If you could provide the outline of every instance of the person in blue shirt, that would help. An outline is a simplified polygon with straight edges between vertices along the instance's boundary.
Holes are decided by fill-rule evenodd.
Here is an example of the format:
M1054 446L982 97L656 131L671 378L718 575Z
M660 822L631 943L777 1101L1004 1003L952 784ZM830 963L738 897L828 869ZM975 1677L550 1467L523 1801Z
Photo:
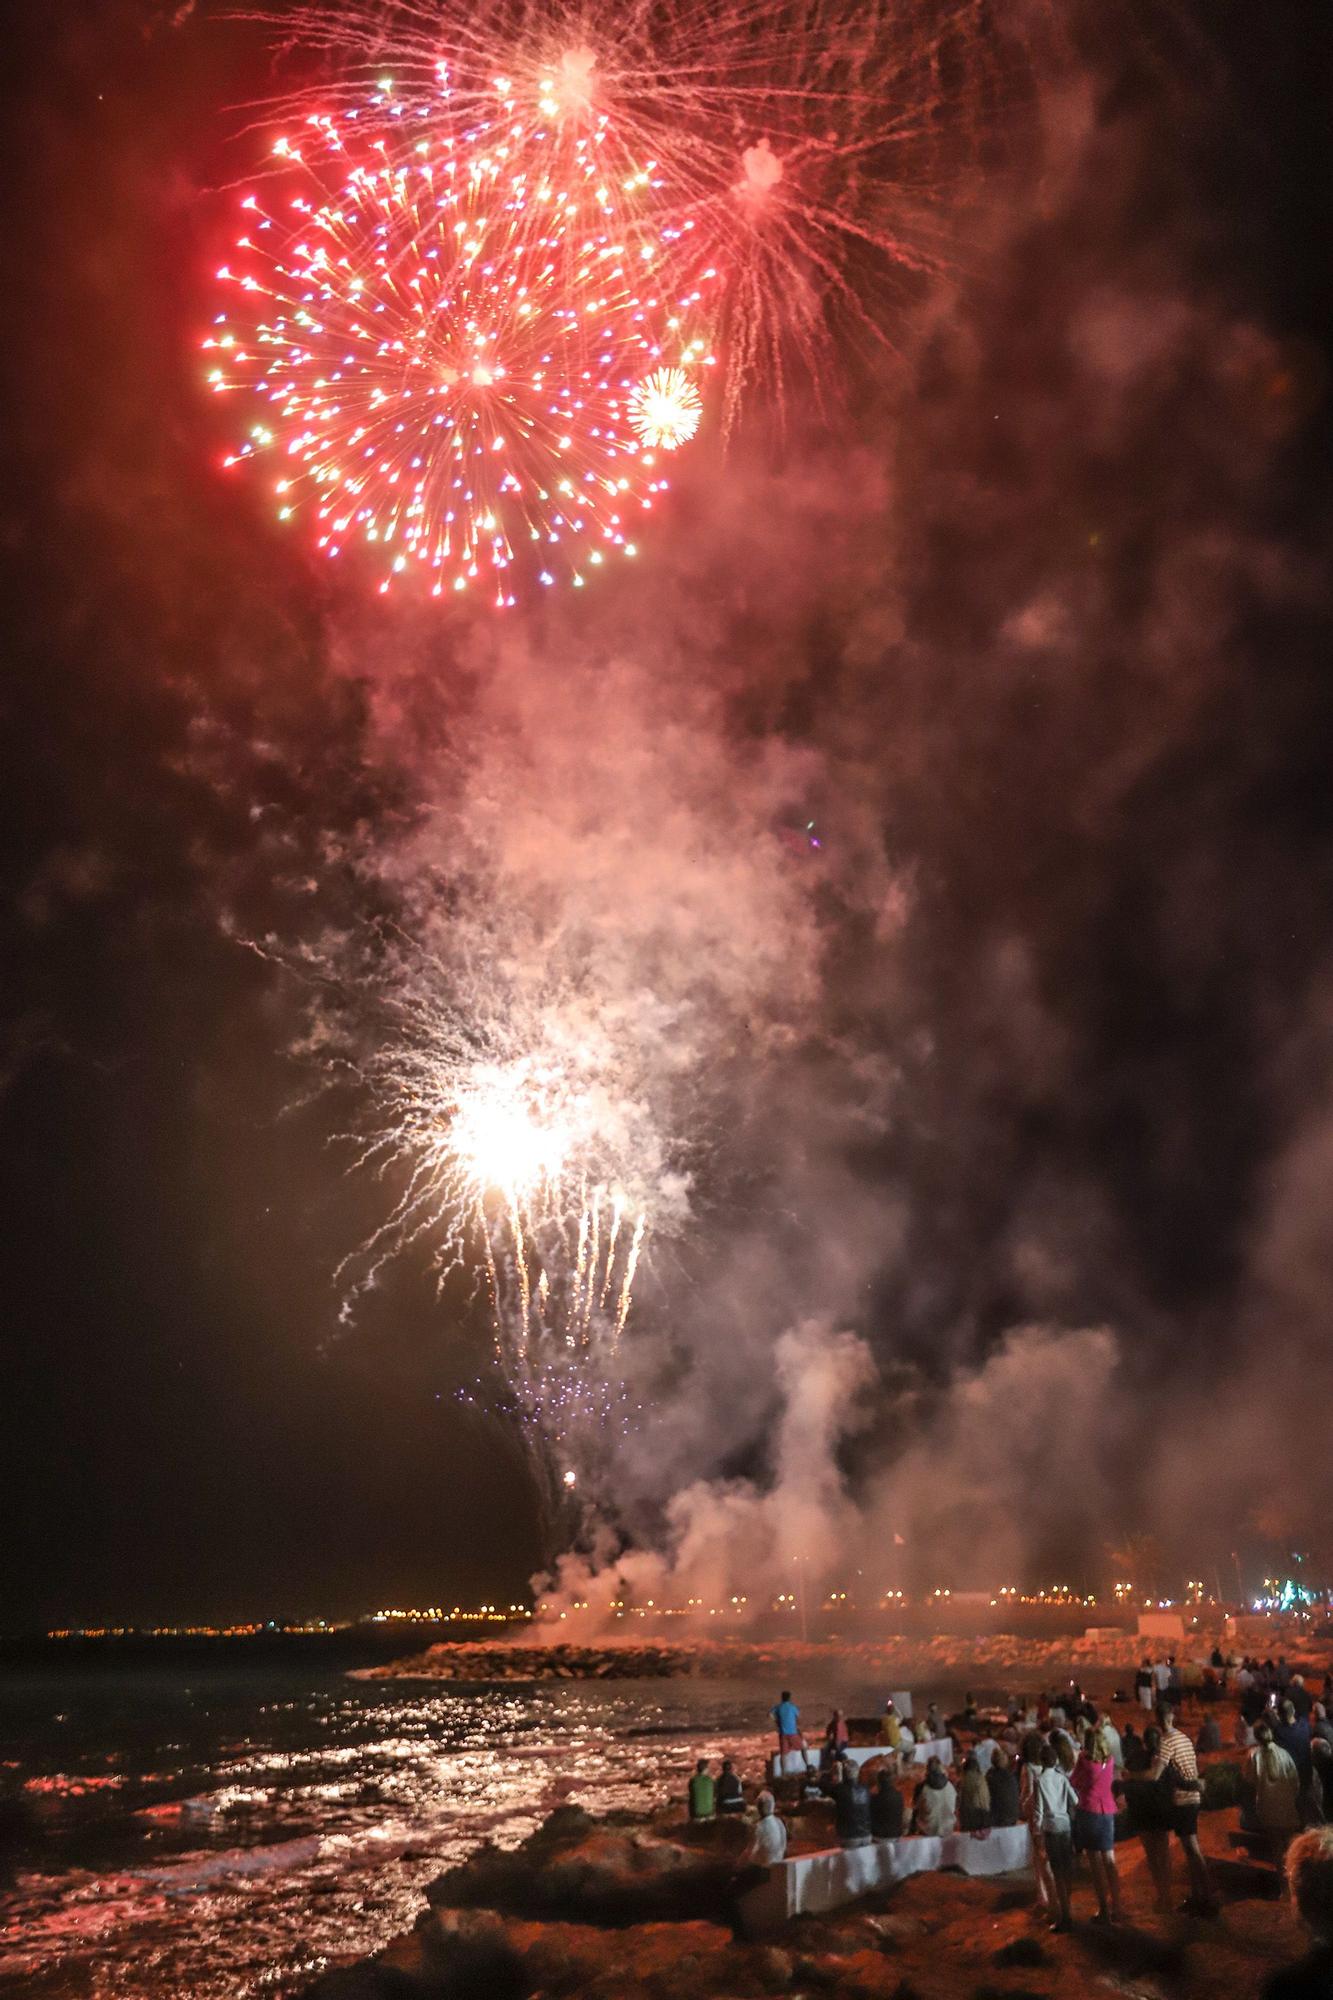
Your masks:
M776 1724L780 1753L804 1748L804 1740L800 1730L800 1719L799 1710L793 1701L790 1691L783 1690L778 1702L771 1711L772 1718Z

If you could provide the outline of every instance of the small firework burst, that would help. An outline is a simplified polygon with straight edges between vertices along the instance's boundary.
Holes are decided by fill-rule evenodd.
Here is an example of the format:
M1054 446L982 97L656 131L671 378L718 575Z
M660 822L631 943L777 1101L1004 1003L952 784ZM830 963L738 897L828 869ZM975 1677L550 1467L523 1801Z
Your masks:
M657 370L636 386L629 397L628 412L631 426L644 444L655 449L674 450L694 436L699 426L702 412L702 402L697 387L682 368L671 367Z

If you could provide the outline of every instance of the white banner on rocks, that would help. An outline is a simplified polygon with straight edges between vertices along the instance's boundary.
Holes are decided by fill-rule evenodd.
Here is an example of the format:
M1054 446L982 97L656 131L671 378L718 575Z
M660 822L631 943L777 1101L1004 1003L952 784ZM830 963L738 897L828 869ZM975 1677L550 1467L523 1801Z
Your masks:
M791 1858L768 1869L767 1879L741 1899L741 1913L746 1933L753 1935L776 1928L796 1915L834 1910L876 1889L886 1888L916 1873L955 1868L975 1877L1025 1870L1032 1860L1029 1827L1022 1825L939 1837L914 1835L891 1841L877 1840L861 1848L824 1850Z

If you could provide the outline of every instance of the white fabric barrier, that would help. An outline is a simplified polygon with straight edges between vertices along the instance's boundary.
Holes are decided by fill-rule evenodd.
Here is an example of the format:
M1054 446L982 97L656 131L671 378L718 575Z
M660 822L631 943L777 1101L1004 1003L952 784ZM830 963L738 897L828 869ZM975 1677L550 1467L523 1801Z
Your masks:
M952 1738L947 1737L913 1745L902 1744L898 1753L905 1764L926 1765L932 1756L938 1756L947 1768L954 1760L954 1746ZM788 1751L780 1758L776 1752L770 1759L770 1777L799 1776L805 1772L808 1763L818 1769L819 1751L812 1745L808 1753ZM888 1745L850 1745L842 1753L843 1757L854 1764L858 1770L871 1759L888 1754Z
M803 1913L815 1914L836 1909L874 1890L888 1888L914 1874L954 1867L972 1876L988 1876L1024 1869L1031 1863L1030 1833L1026 1823L1009 1828L993 1828L982 1834L953 1834L941 1837L907 1836L894 1841L877 1840L862 1848L826 1850L792 1857L769 1868L767 1879L741 1898L741 1915L748 1935L770 1930Z
M770 1759L769 1771L770 1777L799 1776L805 1773L808 1768L817 1770L819 1761L817 1749L811 1747L808 1751L790 1750L784 1753L773 1753Z

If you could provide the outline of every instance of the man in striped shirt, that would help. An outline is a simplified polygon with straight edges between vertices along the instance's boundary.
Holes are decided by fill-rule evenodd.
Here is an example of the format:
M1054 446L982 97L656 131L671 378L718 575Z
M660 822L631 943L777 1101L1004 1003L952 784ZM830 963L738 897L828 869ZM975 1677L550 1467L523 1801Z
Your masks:
M1174 1710L1164 1702L1157 1707L1157 1719L1163 1735L1159 1753L1165 1765L1170 1767L1177 1781L1172 1793L1172 1827L1184 1851L1190 1880L1190 1893L1183 1908L1197 1914L1214 1914L1218 1907L1198 1838L1198 1821L1202 1790L1195 1750L1190 1738L1175 1726Z

